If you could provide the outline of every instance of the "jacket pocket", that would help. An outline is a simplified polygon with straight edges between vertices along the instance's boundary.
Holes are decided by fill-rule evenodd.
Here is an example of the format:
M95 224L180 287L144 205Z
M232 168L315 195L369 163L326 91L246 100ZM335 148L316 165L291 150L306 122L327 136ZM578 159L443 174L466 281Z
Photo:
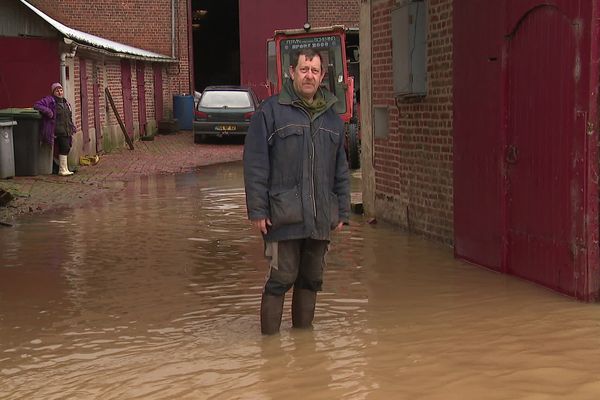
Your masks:
M330 229L332 230L336 228L340 221L339 216L339 206L338 197L335 193L331 192L330 195Z
M274 227L278 227L283 225L299 223L303 221L303 213L302 202L298 188L297 186L291 189L286 189L278 191L273 191L269 193L270 203L270 207L271 221Z
M331 140L336 146L338 145L340 140L340 136L341 136L339 132L328 130L329 136Z
M299 181L302 171L304 149L304 137L302 128L296 125L292 125L280 129L273 134L269 140L269 155L272 175L271 180L272 187L278 189L285 187L289 188L295 185Z

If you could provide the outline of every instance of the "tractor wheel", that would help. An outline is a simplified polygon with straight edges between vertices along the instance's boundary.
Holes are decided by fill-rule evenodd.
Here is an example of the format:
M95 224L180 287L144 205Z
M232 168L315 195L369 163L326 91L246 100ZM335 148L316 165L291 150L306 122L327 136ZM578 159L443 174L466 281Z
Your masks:
M358 125L354 123L348 124L348 157L349 167L352 169L356 169L360 168L360 143L359 138Z

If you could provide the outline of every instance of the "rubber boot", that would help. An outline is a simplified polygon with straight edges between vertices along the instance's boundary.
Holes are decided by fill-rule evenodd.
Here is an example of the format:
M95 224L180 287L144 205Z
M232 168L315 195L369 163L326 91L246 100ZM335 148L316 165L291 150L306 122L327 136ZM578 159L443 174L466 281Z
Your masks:
M261 303L261 309L260 313L261 323L261 332L265 335L271 335L279 332L282 316L284 300L284 295L279 296L263 293Z
M61 176L68 176L73 174L73 172L70 172L68 168L68 164L67 155L59 155L59 168L58 175Z
M312 327L312 323L314 316L317 292L306 289L297 289L295 288L293 292L292 305L292 323L294 328L308 328Z

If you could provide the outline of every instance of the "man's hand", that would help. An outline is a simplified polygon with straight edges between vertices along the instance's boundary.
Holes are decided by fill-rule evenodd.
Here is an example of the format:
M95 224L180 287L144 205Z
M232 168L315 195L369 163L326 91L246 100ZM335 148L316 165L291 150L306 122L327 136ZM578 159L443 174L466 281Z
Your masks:
M334 231L339 232L342 230L344 224L343 222L339 222L339 223L335 229L334 230Z
M255 228L256 228L263 234L267 234L267 226L271 226L272 224L269 218L265 218L267 219L252 220L251 222Z

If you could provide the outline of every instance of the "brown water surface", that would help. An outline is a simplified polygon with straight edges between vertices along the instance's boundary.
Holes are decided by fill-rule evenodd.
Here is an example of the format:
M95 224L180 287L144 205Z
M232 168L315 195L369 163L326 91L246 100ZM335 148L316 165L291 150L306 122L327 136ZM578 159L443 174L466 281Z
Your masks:
M141 178L128 184L122 192L85 208L33 217L10 229L0 229L0 399L500 399L600 399L600 310L597 305L582 304L531 284L453 260L451 249L411 236L384 224L370 225L355 215L350 227L335 237L328 259L323 292L319 295L314 331L291 330L288 301L280 336L262 337L259 332L258 308L265 271L261 241L246 221L240 163L206 168L195 174Z

